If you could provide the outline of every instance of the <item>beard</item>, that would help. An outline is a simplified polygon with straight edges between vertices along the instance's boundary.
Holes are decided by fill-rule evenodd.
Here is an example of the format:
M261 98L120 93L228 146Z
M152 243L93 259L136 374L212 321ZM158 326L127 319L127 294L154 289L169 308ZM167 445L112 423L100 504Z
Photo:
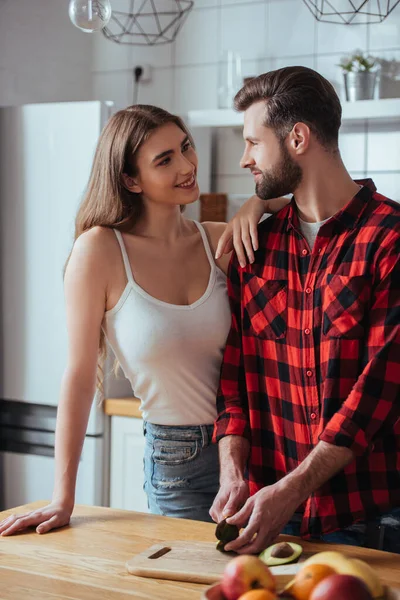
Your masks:
M262 177L261 181L257 182L255 190L258 197L264 200L280 197L294 192L302 180L303 174L301 167L298 164L291 156L283 142L281 145L281 155L277 165L269 170L262 171Z

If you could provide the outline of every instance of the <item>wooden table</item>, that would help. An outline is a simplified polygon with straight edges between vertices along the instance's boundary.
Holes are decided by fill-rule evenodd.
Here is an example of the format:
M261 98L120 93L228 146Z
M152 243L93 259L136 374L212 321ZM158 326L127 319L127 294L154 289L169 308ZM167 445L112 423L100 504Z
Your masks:
M44 535L37 535L34 531L10 537L0 537L0 600L120 600L130 597L143 599L184 600L199 599L203 585L140 578L129 575L125 569L125 562L135 554L156 543L175 540L213 541L215 527L210 524L98 507L77 506L74 511L70 526ZM328 545L330 549L338 549L350 555L364 559L379 572L382 581L400 589L400 555L345 546ZM35 503L0 513L0 521L10 514L35 509L45 503ZM305 552L317 552L326 548L326 544L311 544L303 542Z

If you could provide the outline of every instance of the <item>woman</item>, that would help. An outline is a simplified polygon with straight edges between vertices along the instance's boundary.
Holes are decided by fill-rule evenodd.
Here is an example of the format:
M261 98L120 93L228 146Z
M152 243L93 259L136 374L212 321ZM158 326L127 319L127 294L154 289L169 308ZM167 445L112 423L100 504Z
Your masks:
M100 136L86 193L76 219L75 243L65 271L65 289L69 338L69 359L62 383L56 430L56 475L52 502L44 508L25 515L13 516L0 524L0 534L8 535L34 525L39 534L68 523L73 509L77 470L95 387L100 352L103 358L107 339L141 403L146 441L145 460L145 487L152 513L210 521L208 511L218 490L219 474L217 446L210 443L216 411L215 402L223 350L230 325L230 313L226 289L226 273L230 254L225 254L215 263L213 256L225 225L220 223L199 224L184 217L182 208L198 199L197 158L192 138L181 119L157 107L137 105L118 112L110 120ZM251 215L246 222L253 233L260 216L260 200L256 199L242 213ZM243 236L248 248L248 229ZM281 198L278 208L287 202Z

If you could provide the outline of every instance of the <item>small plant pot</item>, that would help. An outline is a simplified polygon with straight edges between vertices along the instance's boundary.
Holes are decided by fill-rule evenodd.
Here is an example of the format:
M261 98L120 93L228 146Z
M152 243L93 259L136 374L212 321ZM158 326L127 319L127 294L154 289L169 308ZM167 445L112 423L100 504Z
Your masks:
M377 79L377 72L365 71L359 72L348 72L344 73L344 79L346 100L352 102L360 100L369 100L374 98Z

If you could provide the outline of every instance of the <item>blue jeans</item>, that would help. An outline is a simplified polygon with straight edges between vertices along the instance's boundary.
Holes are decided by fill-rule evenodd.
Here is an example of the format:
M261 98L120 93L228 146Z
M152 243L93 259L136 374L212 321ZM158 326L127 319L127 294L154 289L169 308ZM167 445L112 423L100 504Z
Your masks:
M219 488L219 470L218 445L211 443L213 425L191 426L172 426L156 425L145 421L144 426L145 443L144 464L145 483L144 488L147 495L149 508L152 513L175 517L212 522L209 511Z
M380 516L370 522L358 522L344 529L323 535L319 539L324 542L357 546L372 548L400 554L400 508L396 508L387 513ZM300 536L301 515L295 515L291 521L283 529L282 533L289 535Z

